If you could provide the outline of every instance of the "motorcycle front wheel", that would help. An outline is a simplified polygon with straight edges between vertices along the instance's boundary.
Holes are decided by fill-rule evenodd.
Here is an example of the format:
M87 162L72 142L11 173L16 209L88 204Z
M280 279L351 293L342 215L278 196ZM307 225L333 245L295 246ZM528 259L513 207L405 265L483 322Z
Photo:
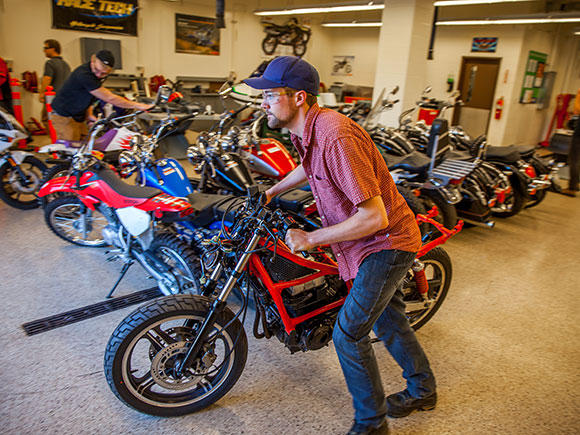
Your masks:
M263 39L262 44L262 48L265 54L270 55L274 53L278 44L278 40L275 36L269 35Z
M406 310L412 329L417 330L426 324L440 308L448 292L452 277L452 264L449 256L445 250L437 246L419 259L424 265L424 269L429 287L428 298L425 302L417 290L412 270L409 272L404 282L403 290L404 300L407 306Z
M37 193L41 185L40 181L46 168L43 162L32 156L26 156L21 164L16 167L12 166L7 162L0 167L0 198L7 204L15 208L26 210L33 209L39 207Z
M106 348L104 363L105 376L112 391L124 404L142 413L165 417L186 415L204 409L224 396L236 383L245 367L248 346L245 332L241 323L228 307L218 316L200 354L194 360L193 364L178 376L175 366L182 360L205 317L211 302L210 298L194 295L175 295L158 299L138 309L123 320L112 334Z
M103 247L107 245L102 235L102 231L108 224L106 217L96 210L92 210L87 207L75 196L68 195L58 197L47 204L44 209L45 220L51 231L59 237L68 242L79 246L90 247Z
M149 251L169 269L167 277L162 283L158 283L163 293L167 295L182 293L200 294L199 278L201 274L198 257L189 247L185 242L179 239L172 233L162 233L155 236Z

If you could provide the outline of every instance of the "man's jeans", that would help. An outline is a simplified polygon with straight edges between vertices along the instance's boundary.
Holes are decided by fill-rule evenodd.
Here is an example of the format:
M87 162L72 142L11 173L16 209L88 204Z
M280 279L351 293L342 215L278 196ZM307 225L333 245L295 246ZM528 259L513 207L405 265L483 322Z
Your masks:
M415 257L414 253L395 250L386 250L370 255L362 262L352 288L338 316L333 335L334 345L346 380L347 386L352 396L356 422L373 425L381 422L387 413L385 397L375 356L369 337L371 328L385 345L392 356L403 369L403 375L407 381L407 387L412 396L419 398L428 396L435 392L435 381L426 356L417 340L406 316L402 292L402 282Z

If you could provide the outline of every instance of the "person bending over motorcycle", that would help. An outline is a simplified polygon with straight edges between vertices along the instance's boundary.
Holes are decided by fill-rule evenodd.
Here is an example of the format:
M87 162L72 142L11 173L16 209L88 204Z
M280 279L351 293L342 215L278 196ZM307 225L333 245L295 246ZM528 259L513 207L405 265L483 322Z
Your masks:
M418 342L406 316L402 292L402 282L421 244L420 233L413 214L398 191L383 159L367 133L353 121L333 110L320 108L316 101L319 85L319 74L313 66L298 57L284 56L272 60L261 77L243 80L251 87L263 90L263 107L266 112L270 128L287 127L292 134L291 139L301 158L301 164L283 180L266 191L267 200L292 188L309 182L323 223L323 228L310 232L294 229L288 231L285 242L293 252L308 250L320 245L330 244L336 257L342 280L354 279L352 288L338 315L333 335L334 344L353 402L355 413L354 423L348 434L388 434L388 424L385 417L403 417L416 410L434 409L436 403L435 380L425 353ZM405 390L385 398L378 367L369 336L371 328L384 343L390 353L402 368L408 386Z
M97 99L110 103L114 106L129 109L148 110L154 106L131 101L113 93L102 85L105 79L113 70L115 60L113 54L107 50L102 50L92 55L90 61L80 66L73 71L63 85L61 89L56 95L52 104L52 120L58 139L65 140L80 140L87 136L88 131L84 120L91 122L95 120L91 110L91 104Z

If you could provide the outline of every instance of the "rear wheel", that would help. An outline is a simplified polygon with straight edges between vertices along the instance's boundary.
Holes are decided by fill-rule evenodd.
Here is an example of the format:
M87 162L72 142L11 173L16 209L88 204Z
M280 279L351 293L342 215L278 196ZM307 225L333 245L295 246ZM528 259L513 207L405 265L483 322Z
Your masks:
M407 315L413 329L417 330L428 322L440 308L448 292L452 277L452 264L448 255L444 249L440 247L436 247L427 253L419 259L424 265L424 269L429 287L427 300L424 300L417 289L413 271L409 271L404 283L403 292Z
M306 48L306 44L302 41L298 41L294 43L293 48L293 52L295 56L301 57L305 54Z
M199 260L197 256L188 246L185 242L179 239L172 233L167 233L157 234L148 250L158 259L164 263L169 269L166 274L167 278L163 283L159 283L162 292L166 295L181 293L187 293L200 294L199 276L201 275L200 270Z
M520 212L525 206L527 193L524 190L517 175L515 173L509 176L509 181L511 185L511 192L506 198L504 204L509 208L508 211L502 212L494 212L494 216L504 218L513 216Z
M456 208L453 204L449 204L441 194L437 190L429 189L421 189L421 197L428 212L433 206L437 206L439 214L432 219L443 224L447 229L451 229L457 224L457 212Z
M55 178L66 176L68 174L70 167L70 163L59 163L53 166L52 166L45 171L42 179L40 183L41 187L49 181ZM56 192L39 198L38 200L42 207L45 207L49 202L58 197L65 196L71 196L66 192L62 192L60 193Z
M106 379L115 396L128 406L147 414L164 417L185 415L204 409L224 396L235 384L243 371L247 357L247 338L241 323L227 307L219 314L206 341L190 367L178 375L176 367L183 359L207 314L211 300L202 296L186 295L175 295L158 299L140 308L127 317L116 329L109 340L105 353L104 368Z
M96 210L92 210L83 204L77 197L68 195L69 196L61 196L49 202L44 209L45 219L48 226L57 236L70 243L81 246L92 247L102 247L107 245L102 235L102 231L108 224L106 217Z
M409 187L402 185L398 184L397 189L404 199L414 215L421 214L426 215L427 211L423 203L413 192ZM423 223L419 225L422 237L428 230L430 224Z
M41 180L46 167L42 161L32 156L26 156L23 160L21 164L13 167L7 162L0 167L0 198L9 205L16 208L24 210L33 209L39 207L37 193L41 185Z

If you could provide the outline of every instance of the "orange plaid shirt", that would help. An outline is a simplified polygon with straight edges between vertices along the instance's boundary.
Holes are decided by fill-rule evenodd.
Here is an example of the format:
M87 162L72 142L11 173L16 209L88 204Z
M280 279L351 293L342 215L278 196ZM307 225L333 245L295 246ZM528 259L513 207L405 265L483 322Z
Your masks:
M322 109L316 103L308 111L302 139L293 134L291 138L300 156L304 170L308 178L324 226L335 225L347 219L356 213L358 204L375 196L381 196L385 207L388 219L388 227L375 233L357 240L341 242L331 245L338 262L341 277L345 280L354 279L363 260L370 254L384 250L399 250L411 252L417 252L421 245L421 236L413 214L403 197L399 193L383 158L365 130L349 118L330 109Z

